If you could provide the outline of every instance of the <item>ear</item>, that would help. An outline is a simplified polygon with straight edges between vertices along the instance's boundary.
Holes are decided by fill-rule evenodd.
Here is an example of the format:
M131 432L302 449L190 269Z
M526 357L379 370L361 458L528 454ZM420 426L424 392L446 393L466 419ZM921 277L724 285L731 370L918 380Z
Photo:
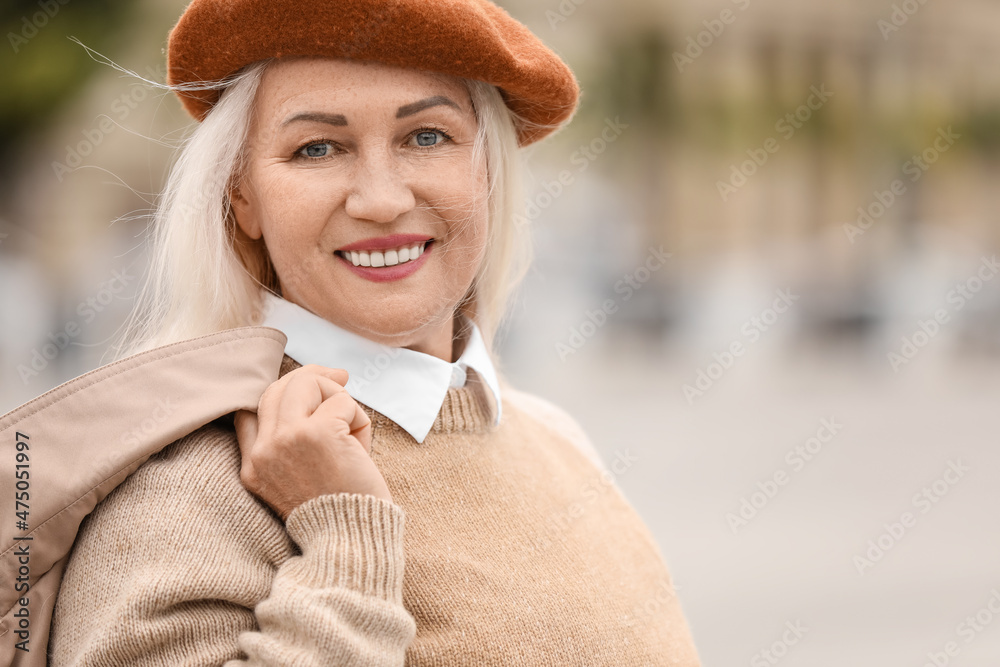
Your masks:
M236 222L242 231L250 238L254 240L260 239L262 235L261 229L255 206L238 186L232 189L230 193L230 202Z

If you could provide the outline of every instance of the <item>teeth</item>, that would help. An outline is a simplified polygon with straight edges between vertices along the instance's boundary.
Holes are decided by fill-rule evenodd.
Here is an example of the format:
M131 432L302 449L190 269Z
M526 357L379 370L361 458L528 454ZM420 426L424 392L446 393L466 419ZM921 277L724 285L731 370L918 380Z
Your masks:
M351 261L354 266L375 267L392 266L414 260L421 256L425 250L426 242L384 251L355 251L341 252L340 254Z

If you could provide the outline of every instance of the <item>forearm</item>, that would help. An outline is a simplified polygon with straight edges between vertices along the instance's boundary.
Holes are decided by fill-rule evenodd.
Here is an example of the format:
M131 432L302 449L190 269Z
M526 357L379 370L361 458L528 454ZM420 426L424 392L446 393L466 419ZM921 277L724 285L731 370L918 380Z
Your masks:
M302 555L288 560L276 573L270 595L255 608L259 631L245 632L239 636L239 647L249 658L231 661L226 665L324 665L403 666L406 649L415 634L415 621L402 605L403 549L403 513L399 507L370 495L338 494L315 498L293 511L286 524L289 533L302 549Z
M204 666L235 665L403 665L405 650L415 634L415 622L401 603L404 511L396 505L373 497L344 494L317 497L294 510L285 524L244 489L239 481L239 452L231 434L207 429L168 448L164 455L148 462L98 505L80 531L56 603L50 647L52 665Z

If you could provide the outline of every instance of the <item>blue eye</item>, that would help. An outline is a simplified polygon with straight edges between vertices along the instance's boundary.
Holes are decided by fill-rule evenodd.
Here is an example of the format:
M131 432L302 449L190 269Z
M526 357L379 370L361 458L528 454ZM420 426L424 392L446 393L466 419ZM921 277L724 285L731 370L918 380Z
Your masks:
M332 153L332 145L325 142L321 142L308 145L300 149L300 153L306 157L315 158L325 157Z
M443 133L436 131L421 131L415 135L418 146L432 146L438 143L437 139L439 135L443 136Z

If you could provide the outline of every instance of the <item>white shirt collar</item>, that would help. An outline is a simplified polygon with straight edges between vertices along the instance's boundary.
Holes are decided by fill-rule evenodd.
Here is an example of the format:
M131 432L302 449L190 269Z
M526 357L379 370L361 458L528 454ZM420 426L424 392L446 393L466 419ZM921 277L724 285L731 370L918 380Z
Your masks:
M349 379L345 387L354 399L386 416L422 443L434 423L449 388L465 386L466 368L471 367L482 377L493 394L495 423L499 423L501 412L500 390L496 372L478 327L473 322L466 320L471 330L459 360L450 363L432 355L407 349L382 345L339 327L294 303L265 291L263 307L265 315L262 325L278 329L287 335L285 354L301 364L315 364L348 370Z

